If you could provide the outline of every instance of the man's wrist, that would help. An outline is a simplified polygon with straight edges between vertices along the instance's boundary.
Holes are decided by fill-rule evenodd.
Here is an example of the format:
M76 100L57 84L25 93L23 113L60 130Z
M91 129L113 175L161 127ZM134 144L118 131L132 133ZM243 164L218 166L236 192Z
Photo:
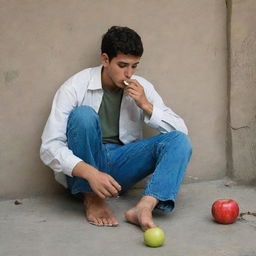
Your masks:
M75 176L83 178L87 180L89 180L92 174L96 172L98 170L96 169L92 166L82 161L78 163L77 164L73 169L72 172L73 177L74 176Z
M149 103L147 103L143 105L142 105L141 109L142 108L145 113L146 111L146 115L147 113L150 117L152 115L153 111L153 105L152 104L148 102Z

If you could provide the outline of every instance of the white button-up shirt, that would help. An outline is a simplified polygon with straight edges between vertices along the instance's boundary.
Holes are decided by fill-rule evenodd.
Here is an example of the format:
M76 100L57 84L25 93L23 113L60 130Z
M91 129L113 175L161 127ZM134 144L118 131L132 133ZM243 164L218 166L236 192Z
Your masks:
M64 174L68 175L72 177L72 171L76 164L83 160L73 154L73 153L67 146L66 128L69 115L72 110L77 107L83 105L91 106L97 113L102 100L103 92L101 78L101 74L102 66L86 69L74 75L61 86L56 93L53 102L51 112L46 124L41 138L42 142L40 150L40 157L43 162L54 170L56 180L67 188L66 178ZM151 83L139 76L134 75L131 79L136 79L144 88L145 94L148 100L153 106L153 111L150 118L142 109L138 107L133 99L128 96L123 95L120 112L119 131L119 139L125 144L142 139L142 128L143 122L162 133L168 132L172 130L179 130L187 135L187 129L183 120L169 108L164 104L162 99L156 91Z

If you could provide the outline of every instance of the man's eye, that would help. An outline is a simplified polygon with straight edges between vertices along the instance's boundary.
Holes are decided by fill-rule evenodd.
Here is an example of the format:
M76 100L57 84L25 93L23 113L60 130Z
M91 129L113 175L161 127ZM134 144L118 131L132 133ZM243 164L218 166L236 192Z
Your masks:
M137 67L137 65L132 66L133 69L136 69Z
M121 63L119 64L118 64L120 68L124 68L126 65L127 64L123 64Z

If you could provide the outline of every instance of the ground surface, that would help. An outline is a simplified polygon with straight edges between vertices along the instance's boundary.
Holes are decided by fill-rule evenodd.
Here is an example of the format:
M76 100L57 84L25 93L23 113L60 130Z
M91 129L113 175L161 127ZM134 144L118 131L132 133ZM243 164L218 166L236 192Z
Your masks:
M247 216L231 225L221 225L212 221L210 210L212 202L220 198L232 198L238 202L241 212L256 212L256 188L227 184L227 180L186 184L182 185L177 201L175 210L172 214L154 213L155 221L166 233L166 240L164 246L157 248L146 247L143 243L143 233L139 228L126 222L123 216L123 212L133 206L140 195L141 190L133 190L117 199L109 200L110 205L117 215L120 224L117 228L103 227L98 227L88 224L85 220L81 202L65 194L51 197L36 197L24 199L17 199L23 203L15 206L14 200L0 201L0 256L31 256L76 256L119 255L124 256L128 255L137 256L149 255L200 256L256 256L256 216Z

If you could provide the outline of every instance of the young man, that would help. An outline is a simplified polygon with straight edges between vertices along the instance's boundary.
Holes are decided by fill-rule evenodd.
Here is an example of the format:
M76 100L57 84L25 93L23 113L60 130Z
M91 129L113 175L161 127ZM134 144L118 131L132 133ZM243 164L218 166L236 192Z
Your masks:
M134 75L143 53L143 47L140 36L130 28L113 26L103 36L101 49L102 65L98 67L86 69L74 75L61 86L54 97L52 109L43 133L40 154L42 161L54 170L57 181L68 187L72 194L83 194L85 216L91 224L102 226L118 226L118 221L104 200L116 196L123 191L127 190L140 180L152 173L147 183L143 196L136 205L125 213L126 220L138 225L144 230L156 226L152 217L152 211L156 208L167 212L173 210L176 197L191 155L191 144L187 136L187 129L182 119L165 105L151 83L139 76ZM160 132L159 135L146 139L142 139L142 126L143 122Z

